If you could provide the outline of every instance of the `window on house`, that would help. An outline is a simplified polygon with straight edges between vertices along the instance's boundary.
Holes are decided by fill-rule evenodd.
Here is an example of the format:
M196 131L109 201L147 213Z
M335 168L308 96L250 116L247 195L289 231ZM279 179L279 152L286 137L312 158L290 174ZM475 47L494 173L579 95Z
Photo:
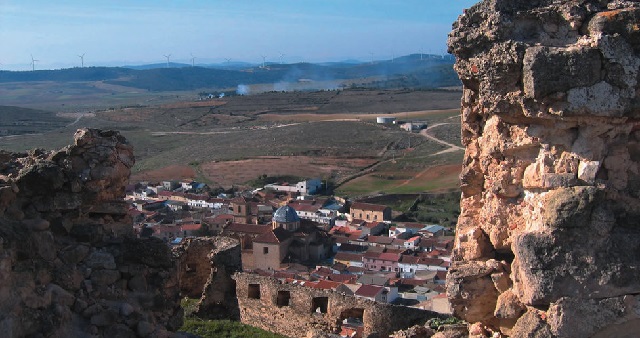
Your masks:
M362 219L362 213L360 213L359 216L360 219Z
M312 300L312 313L327 313L328 305L328 297L314 297Z
M290 300L290 292L288 291L278 291L277 298L276 302L278 307L280 307L289 306Z
M374 220L377 220L377 215L374 215Z
M268 247L263 247L263 254L268 254L269 252Z
M249 284L248 287L248 298L253 299L260 299L260 285L258 284Z
M367 221L368 220L370 219L370 215L368 213L366 216Z

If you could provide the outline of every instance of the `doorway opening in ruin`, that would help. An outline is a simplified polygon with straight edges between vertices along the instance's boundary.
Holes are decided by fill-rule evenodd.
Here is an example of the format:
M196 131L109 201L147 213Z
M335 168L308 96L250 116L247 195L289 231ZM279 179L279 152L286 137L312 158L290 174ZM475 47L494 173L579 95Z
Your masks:
M312 300L312 313L327 313L328 305L328 297L314 297Z
M253 299L260 299L260 284L249 284L248 287L248 298Z
M337 326L340 330L340 334L343 335L356 338L360 338L363 337L364 331L364 308L349 308L342 311L338 320Z
M290 292L288 291L278 291L276 302L278 307L280 307L289 306L290 300Z

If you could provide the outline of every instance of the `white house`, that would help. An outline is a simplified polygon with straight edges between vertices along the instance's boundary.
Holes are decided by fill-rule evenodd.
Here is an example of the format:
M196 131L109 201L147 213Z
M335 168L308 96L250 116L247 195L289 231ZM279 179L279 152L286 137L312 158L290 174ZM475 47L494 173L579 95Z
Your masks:
M405 241L404 243L404 247L407 249L412 249L412 250L417 248L421 238L420 236L413 236Z
M388 287L373 285L364 284L357 289L355 293L355 297L363 298L383 303L389 303L393 301L398 298L398 291L397 287Z
M317 193L322 186L322 181L317 178L313 178L315 179L310 179L299 182L293 185L287 184L271 184L265 185L265 188L274 190L279 191L295 193L298 193L302 195L313 195Z

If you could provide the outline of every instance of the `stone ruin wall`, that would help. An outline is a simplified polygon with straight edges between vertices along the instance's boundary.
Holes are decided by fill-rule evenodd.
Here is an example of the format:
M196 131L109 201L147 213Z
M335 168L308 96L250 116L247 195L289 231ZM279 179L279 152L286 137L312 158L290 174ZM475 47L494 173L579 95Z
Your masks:
M245 273L236 273L234 277L237 285L236 289L240 312L241 322L290 337L303 337L311 335L324 336L323 333L338 333L343 319L350 317L362 316L365 337L387 337L395 331L408 328L414 325L421 325L431 318L445 318L446 316L433 312L419 309L376 302L343 294L335 291L310 288L294 284L286 284L274 278ZM316 304L325 307L320 313L316 311Z
M196 307L194 314L200 318L240 320L240 316L236 291L236 284L232 277L234 273L242 271L241 253L240 244L236 239L218 236L220 237L207 237L189 238L172 250L177 259L178 271L178 280L182 296L200 299Z
M139 240L134 237L130 219L127 215L127 203L123 202L124 191L134 160L132 147L117 132L83 129L76 132L73 145L51 153L39 150L24 154L0 152L0 331L3 337L86 337L166 337L181 326L182 318L175 264L170 251L162 241L153 239Z
M486 335L496 331L517 337L622 337L637 333L640 328L640 79L640 1L552 0L485 0L467 10L454 25L449 37L449 51L457 57L455 67L464 85L462 104L462 141L466 149L461 177L462 201L452 267L447 279L447 292L456 314L471 322L471 335Z

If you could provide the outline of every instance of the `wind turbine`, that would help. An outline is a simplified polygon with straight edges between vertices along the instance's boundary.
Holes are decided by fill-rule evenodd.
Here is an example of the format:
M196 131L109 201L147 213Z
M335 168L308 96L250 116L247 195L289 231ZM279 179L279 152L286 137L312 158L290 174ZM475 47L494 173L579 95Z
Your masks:
M167 59L167 63L166 68L169 68L171 54L167 54L169 55L162 55Z
M31 59L32 71L35 71L35 63L41 61L39 60L34 59L32 53L31 55Z
M421 48L420 51L420 59L422 62L423 58L423 54L424 54L423 52L423 48Z
M281 66L283 63L283 59L285 55L286 54L280 53L280 62Z
M191 53L190 52L192 64L192 68L193 67L195 66L194 62L195 62L196 57Z
M374 64L374 59L373 61L374 53L372 52L369 53L371 57L371 64Z
M83 55L77 55L81 60L81 68L85 67L84 66L84 57L86 53L81 54Z
M263 60L262 64L262 68L265 68L265 62L266 56L262 55L261 56Z

